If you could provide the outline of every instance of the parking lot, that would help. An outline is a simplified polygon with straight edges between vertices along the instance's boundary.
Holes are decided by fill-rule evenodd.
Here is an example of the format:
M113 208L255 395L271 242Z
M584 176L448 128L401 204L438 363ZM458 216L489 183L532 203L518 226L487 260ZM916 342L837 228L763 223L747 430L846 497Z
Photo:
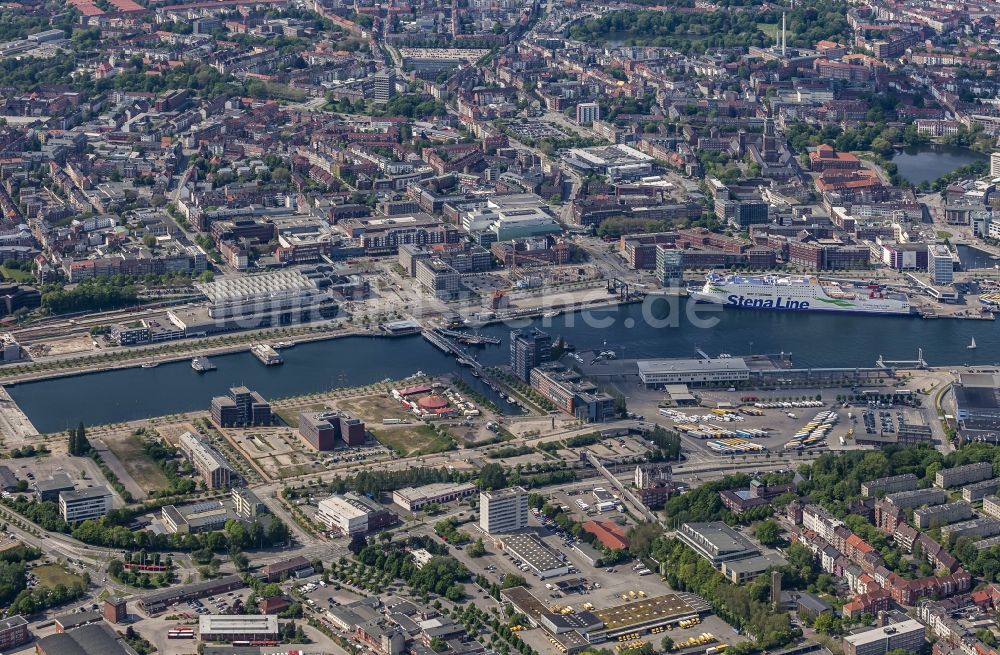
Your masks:
M250 590L237 590L201 599L196 599L177 606L177 612L190 615L194 618L199 615L206 614L221 614L232 613L236 607L244 605L250 594Z

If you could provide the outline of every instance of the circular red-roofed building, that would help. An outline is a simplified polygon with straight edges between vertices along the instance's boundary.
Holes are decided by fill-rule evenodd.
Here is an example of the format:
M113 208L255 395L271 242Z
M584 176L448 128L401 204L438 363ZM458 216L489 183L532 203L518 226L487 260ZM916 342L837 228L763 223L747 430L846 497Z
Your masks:
M444 397L436 394L431 394L421 398L417 401L420 408L426 411L432 412L447 408L449 403Z

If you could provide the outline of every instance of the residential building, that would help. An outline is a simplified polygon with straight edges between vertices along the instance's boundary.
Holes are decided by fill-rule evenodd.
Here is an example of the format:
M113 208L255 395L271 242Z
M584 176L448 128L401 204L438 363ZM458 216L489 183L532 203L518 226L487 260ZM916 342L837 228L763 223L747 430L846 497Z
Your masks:
M387 68L375 73L374 78L373 98L376 103L388 103L395 95L395 69Z
M578 104L576 108L576 120L578 124L591 124L600 119L600 107L598 103L594 102L584 102Z
M112 494L104 485L77 490L60 492L59 497L59 506L60 516L68 523L74 523L103 516L111 509Z
M861 489L863 497L875 497L880 495L913 490L917 488L918 479L916 475L912 473L897 475L873 480L862 483Z
M991 479L971 484L963 487L962 492L963 500L970 503L981 500L988 495L996 494L1000 486L1000 479Z
M996 518L1000 518L1000 499L995 495L989 495L983 498L982 512L987 515Z
M993 470L992 463L988 462L981 462L940 470L936 473L934 486L944 489L990 479L993 477Z
M528 526L528 494L524 488L517 486L505 489L490 491L484 491L480 493L480 528L489 535L519 531Z
M924 530L930 528L968 519L974 515L971 505L964 501L914 509L913 520L914 527Z

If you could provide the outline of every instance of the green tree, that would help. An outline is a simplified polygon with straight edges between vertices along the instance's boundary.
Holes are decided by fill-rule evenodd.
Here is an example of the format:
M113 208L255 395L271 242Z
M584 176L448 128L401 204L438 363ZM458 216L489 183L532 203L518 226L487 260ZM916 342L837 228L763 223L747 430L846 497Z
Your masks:
M469 556L475 558L481 557L486 554L486 549L482 538L479 538L468 547L466 551Z
M507 487L507 477L501 465L494 463L487 463L480 469L480 489L485 490L495 490Z
M756 525L754 533L755 537L765 546L773 546L780 542L781 538L781 529L778 523L773 520L765 520Z

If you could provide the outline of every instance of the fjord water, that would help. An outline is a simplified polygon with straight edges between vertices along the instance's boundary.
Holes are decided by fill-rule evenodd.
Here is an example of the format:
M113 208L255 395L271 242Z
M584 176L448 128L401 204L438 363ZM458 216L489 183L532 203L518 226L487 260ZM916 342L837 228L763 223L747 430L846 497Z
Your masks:
M743 310L710 311L701 315L719 319L717 326L702 328L682 319L677 327L652 326L643 318L644 305L628 305L521 322L514 327L535 325L555 336L562 336L580 351L613 349L620 358L693 357L698 347L709 355L790 352L796 367L872 367L881 354L887 359L913 360L922 346L926 361L933 366L1000 363L1000 326L992 321L841 315L813 312L775 312ZM10 394L41 432L57 431L78 423L103 424L208 408L212 396L224 394L230 386L245 385L272 399L404 377L419 370L429 374L459 372L473 386L496 398L482 383L420 336L393 338L348 337L302 344L283 351L284 366L265 367L247 352L211 357L219 370L198 376L186 360L147 369L137 367L19 384L9 388ZM507 363L510 325L496 324L483 328L481 332L503 338L503 345L468 350L485 364ZM974 336L979 349L966 349ZM654 303L652 314L660 319Z

